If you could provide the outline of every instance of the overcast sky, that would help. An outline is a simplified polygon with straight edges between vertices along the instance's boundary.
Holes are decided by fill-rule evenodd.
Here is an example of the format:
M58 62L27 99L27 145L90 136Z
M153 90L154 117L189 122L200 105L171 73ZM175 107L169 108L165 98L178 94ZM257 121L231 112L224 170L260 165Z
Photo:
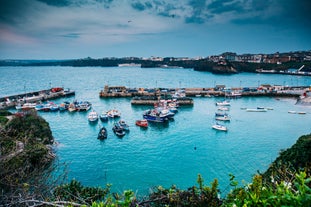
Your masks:
M304 50L311 50L311 0L305 0L0 0L0 59L60 59L79 58L124 57L128 56L143 57L157 56L192 57L214 55L229 51L240 54L249 53L268 53Z

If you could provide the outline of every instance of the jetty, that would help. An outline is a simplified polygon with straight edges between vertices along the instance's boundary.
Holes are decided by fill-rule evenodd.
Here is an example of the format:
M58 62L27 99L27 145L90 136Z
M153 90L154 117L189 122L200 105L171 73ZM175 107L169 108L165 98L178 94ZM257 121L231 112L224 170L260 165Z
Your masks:
M215 87L203 88L138 88L127 88L124 86L110 86L106 85L103 90L100 91L99 96L102 98L132 97L143 97L145 98L140 98L141 100L157 100L159 96L164 99L172 98L191 97L209 97L216 96L232 98L238 97L249 96L268 96L291 97L298 97L306 92L311 91L311 86L288 86L274 85L264 84L257 87L233 87L231 88L224 85L216 85ZM139 100L139 98L134 98L137 100Z
M61 87L53 87L55 88L41 90L39 91L28 92L15 95L11 95L3 97L0 97L0 110L12 108L19 104L30 103L34 103L42 101L51 100L63 97L68 97L74 95L75 95L75 91L69 89L65 89Z

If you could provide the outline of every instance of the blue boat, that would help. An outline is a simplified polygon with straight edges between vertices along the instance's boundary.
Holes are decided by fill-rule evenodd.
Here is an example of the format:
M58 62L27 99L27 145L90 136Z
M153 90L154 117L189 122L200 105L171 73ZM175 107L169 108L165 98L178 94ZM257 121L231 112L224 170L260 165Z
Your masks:
M144 112L143 117L145 119L148 121L155 122L164 122L168 120L169 118L166 116L161 115L161 113L160 113L155 110L148 110Z
M119 137L123 137L125 134L125 132L123 128L117 123L115 123L112 129L115 134Z

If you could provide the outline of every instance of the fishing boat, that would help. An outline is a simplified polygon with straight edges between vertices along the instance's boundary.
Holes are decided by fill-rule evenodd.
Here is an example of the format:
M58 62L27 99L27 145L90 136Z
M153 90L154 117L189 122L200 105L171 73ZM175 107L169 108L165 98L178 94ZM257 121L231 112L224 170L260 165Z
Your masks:
M59 110L59 106L56 104L52 102L49 103L50 107L50 111L58 111Z
M216 120L221 121L230 121L230 116L229 115L225 113L226 114L222 114L216 113L215 118Z
M158 113L158 111L153 109L154 110L148 110L143 113L143 118L147 120L147 121L156 122L164 122L168 120L168 117L161 115L159 111Z
M148 121L145 119L141 119L143 120L136 120L135 124L138 126L147 128L148 126Z
M212 125L212 128L216 130L223 131L227 131L228 130L226 126L216 123L217 124Z
M62 111L68 110L70 103L67 101L64 102L59 105L59 110Z
M230 106L231 105L229 101L223 100L225 101L220 102L216 102L216 106Z
M122 129L118 123L115 123L112 129L115 134L120 137L123 137L125 134L125 130L124 132L123 127Z
M71 112L77 111L76 105L74 103L70 103L68 107L68 111Z
M220 107L216 110L223 111L229 111L229 108L227 107Z
M129 131L129 125L123 120L119 120L118 123L123 130L128 131Z
M79 111L87 111L91 108L92 104L90 102L86 101L81 101L83 102L78 102L76 105L76 110Z
M253 108L247 108L246 111L249 112L267 112L267 109L263 108L257 108L251 109Z
M112 110L107 111L107 116L110 118L117 118L121 116L121 115L120 111L116 109L112 109Z
M22 105L21 109L24 110L28 110L35 109L36 105L36 103L26 103Z
M101 121L105 122L108 121L108 116L106 112L103 112L99 117Z
M101 127L99 131L98 136L97 138L101 140L104 139L108 138L107 137L107 129L105 127Z
M88 114L88 118L89 122L94 122L98 121L98 115L96 111L92 111Z

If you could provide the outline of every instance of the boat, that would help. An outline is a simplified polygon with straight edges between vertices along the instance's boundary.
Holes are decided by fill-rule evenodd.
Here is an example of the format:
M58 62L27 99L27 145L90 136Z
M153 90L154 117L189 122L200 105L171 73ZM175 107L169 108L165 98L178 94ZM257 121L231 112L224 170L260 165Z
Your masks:
M22 110L22 105L19 103L15 106L16 110Z
M107 111L107 116L110 118L117 118L121 116L121 115L120 111L116 109L112 109L112 110Z
M229 111L229 108L227 107L220 107L216 110L223 111Z
M152 109L154 110L148 110L143 113L143 118L147 120L147 121L156 122L164 122L168 120L168 117L161 115L160 112L156 111L158 110Z
M145 119L141 119L143 120L136 120L135 124L138 126L147 128L148 126L148 121Z
M299 112L296 113L298 114L302 114L300 115L304 114L303 115L307 113L303 111L299 111Z
M62 111L68 110L70 103L67 101L64 102L59 105L59 110Z
M215 119L221 121L230 121L230 116L226 115L222 116L216 116Z
M287 112L291 114L296 114L298 112L291 110Z
M247 108L246 111L249 112L267 112L267 109L263 108L264 109L258 108L253 108L255 109L249 108Z
M230 106L231 105L229 101L223 100L225 101L220 102L216 102L216 106Z
M106 139L107 137L107 129L105 127L101 127L100 131L99 129L98 137L96 138L103 140L101 139Z
M50 109L50 111L58 111L59 110L59 106L56 104L52 102L49 103L50 107L49 105Z
M71 112L77 111L76 105L74 103L70 103L68 107L68 111Z
M128 131L129 131L129 125L123 120L119 120L118 123L123 130Z
M88 119L90 122L94 122L98 121L98 115L96 111L91 111L88 115Z
M212 125L212 128L216 130L223 131L227 131L228 130L226 126L216 123L217 124Z
M92 104L90 102L86 101L84 101L76 103L76 110L79 111L87 111L91 108Z
M125 135L125 132L118 123L115 123L112 129L113 131L117 136L122 137Z
M21 109L24 110L28 110L35 109L36 105L36 103L26 103L22 105Z
M101 121L105 122L108 121L108 116L106 112L103 112L99 117Z

